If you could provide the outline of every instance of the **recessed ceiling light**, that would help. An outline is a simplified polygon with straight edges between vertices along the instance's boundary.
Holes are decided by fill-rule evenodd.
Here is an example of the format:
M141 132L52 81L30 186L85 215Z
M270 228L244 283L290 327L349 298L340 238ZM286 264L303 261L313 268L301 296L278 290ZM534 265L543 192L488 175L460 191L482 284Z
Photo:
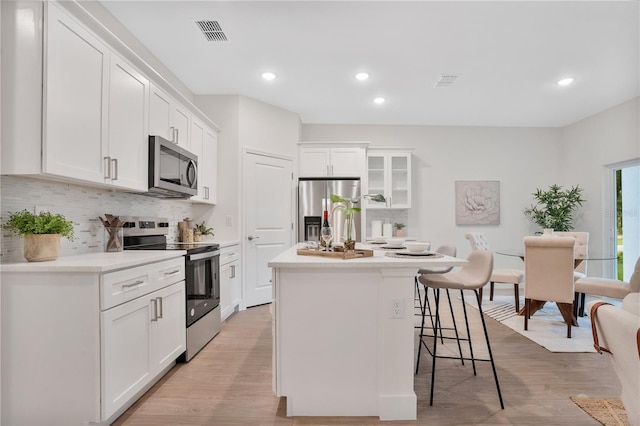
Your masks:
M565 86L569 85L575 81L575 79L571 77L567 77L569 78L565 78L558 81L557 84L560 86Z
M385 103L386 99L383 97L378 97L373 100L374 103L380 105Z
M276 78L276 74L275 74L271 72L265 72L263 73L262 74L262 78L268 81L274 80Z
M369 78L369 74L365 72L359 72L361 73L357 73L355 76L356 79L362 81L366 80Z

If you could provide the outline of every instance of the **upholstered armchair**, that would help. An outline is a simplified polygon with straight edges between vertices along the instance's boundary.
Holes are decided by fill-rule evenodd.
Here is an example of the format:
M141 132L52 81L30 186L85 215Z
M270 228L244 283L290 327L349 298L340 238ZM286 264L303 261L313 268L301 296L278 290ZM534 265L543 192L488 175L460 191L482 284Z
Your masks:
M605 351L610 353L614 369L621 385L621 399L625 407L631 425L640 426L640 293L635 292L624 297L621 308L607 304L598 306L599 301L589 302L588 307L591 312L592 327L595 327L594 344L599 352ZM636 262L636 270L635 275L638 271Z
M576 281L575 285L576 299L579 299L581 304L581 311L584 307L584 295L587 294L618 299L622 299L630 293L640 293L640 257L636 261L634 271L628 282L611 279L587 276Z
M520 309L519 302L519 285L524 281L524 271L520 269L494 268L489 281L490 285L490 295L489 299L493 301L494 291L494 283L509 283L514 285L515 309L517 313ZM484 233L477 232L465 233L465 237L470 243L472 250L491 250L489 246L488 241ZM482 299L482 286L479 290L480 301Z
M571 237L528 236L524 238L525 252L525 276L526 274L524 329L528 331L528 321L533 313L548 301L556 303L567 325L567 337L571 338L571 327L574 321L574 254L575 238Z

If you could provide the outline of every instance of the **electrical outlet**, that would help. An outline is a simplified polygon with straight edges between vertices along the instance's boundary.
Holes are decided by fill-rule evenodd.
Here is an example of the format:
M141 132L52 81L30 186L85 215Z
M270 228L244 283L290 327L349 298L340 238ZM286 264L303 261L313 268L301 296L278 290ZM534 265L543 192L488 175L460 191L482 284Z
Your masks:
M225 222L226 226L232 226L232 217L229 215L227 215L225 219Z
M399 319L404 318L404 308L403 299L401 298L392 298L391 303L391 318L394 319Z

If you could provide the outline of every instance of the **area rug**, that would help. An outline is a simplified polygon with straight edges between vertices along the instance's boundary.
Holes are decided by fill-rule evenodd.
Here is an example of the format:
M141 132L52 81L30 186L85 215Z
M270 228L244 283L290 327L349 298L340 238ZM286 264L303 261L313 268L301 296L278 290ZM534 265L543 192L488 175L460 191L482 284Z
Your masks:
M579 407L597 421L606 426L625 426L630 425L624 406L619 398L601 398L579 397L570 397L571 400Z
M519 315L515 312L514 299L512 295L495 295L494 300L490 301L485 297L482 303L483 312L487 315L552 352L596 352L593 346L593 340L590 321L589 317L578 317L578 327L572 327L572 338L566 338L567 327L555 303L548 302L529 319L529 331L524 331L524 317ZM465 303L477 309L477 304L475 297L465 296ZM521 298L521 307L524 304Z

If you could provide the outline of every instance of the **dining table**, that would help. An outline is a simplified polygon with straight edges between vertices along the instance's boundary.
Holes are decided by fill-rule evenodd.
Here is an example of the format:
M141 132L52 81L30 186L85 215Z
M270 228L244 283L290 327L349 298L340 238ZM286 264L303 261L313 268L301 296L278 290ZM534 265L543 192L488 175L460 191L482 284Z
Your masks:
M603 252L593 251L589 251L586 253L580 254L576 254L574 258L574 269L581 265L584 261L598 261L617 260L617 255ZM519 257L524 263L525 259L525 255L524 248L512 248L510 249L506 249L496 250L495 253L501 255L515 257ZM545 305L546 301L531 300L530 307L530 314L532 315ZM578 323L576 318L573 318L572 325L577 327ZM519 310L519 315L524 315L525 311L524 307ZM578 312L579 317L585 316L584 312L582 311ZM526 284L526 276L525 278L525 286Z

